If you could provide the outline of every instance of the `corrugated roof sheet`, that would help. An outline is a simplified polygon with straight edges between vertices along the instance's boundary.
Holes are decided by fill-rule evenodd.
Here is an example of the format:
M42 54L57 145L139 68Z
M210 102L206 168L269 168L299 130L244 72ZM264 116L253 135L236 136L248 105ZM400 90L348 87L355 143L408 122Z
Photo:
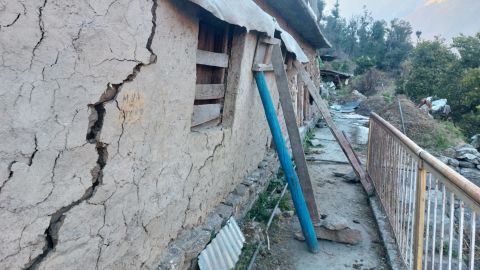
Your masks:
M201 270L229 270L234 268L238 260L245 242L245 238L234 218L232 216L227 222L227 223L219 232L207 247L203 250L199 256L198 264Z

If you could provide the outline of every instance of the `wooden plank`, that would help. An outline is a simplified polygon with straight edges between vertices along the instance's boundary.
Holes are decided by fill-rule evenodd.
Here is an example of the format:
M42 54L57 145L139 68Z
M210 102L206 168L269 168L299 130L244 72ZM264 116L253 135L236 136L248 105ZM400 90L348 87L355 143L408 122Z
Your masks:
M192 118L192 122L191 126L194 127L213 120L220 117L221 115L221 104L206 104L204 105L194 105L193 113Z
M416 197L415 218L414 234L413 253L414 260L413 269L418 270L422 270L424 238L425 214L425 209L426 187L426 182L427 174L422 160L419 164L417 179Z
M367 179L366 174L362 167L357 160L351 145L348 142L344 136L337 128L333 120L328 107L324 100L320 97L318 90L311 79L309 75L306 71L301 63L297 61L294 61L294 65L296 69L307 86L309 92L322 115L327 125L338 142L342 150L351 164L363 187L369 196L373 195L373 188L370 181Z
M279 93L279 97L289 137L292 153L300 183L307 205L311 217L314 224L320 221L319 215L311 181L309 174L301 139L298 127L296 121L296 117L289 89L288 79L284 67L284 63L280 46L278 45L273 45L272 58L272 63L274 67L277 89Z
M252 70L255 71L259 72L262 71L273 71L274 69L272 65L270 64L254 64Z
M276 45L280 44L280 39L273 38L265 36L265 37L260 38L260 40L263 44L264 43L272 45Z
M202 100L219 99L223 98L225 94L225 85L223 84L197 84L196 86L195 99L198 100Z
M229 58L228 54L211 52L209 51L197 50L196 59L196 64L211 66L223 68L227 68L228 66Z

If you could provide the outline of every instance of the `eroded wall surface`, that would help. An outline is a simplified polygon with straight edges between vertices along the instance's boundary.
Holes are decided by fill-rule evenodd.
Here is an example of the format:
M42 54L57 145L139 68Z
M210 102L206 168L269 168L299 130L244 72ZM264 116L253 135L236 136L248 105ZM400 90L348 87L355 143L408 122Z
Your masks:
M235 68L228 72L225 106L228 115L223 126L192 131L190 127L195 93L196 57L198 26L195 11L167 0L61 1L57 0L29 1L0 1L0 139L0 269L19 269L32 267L40 269L151 269L156 267L166 246L182 231L200 225L207 216L263 158L271 139L251 69L257 38L257 33L240 33L234 38L231 59ZM278 98L273 76L269 73L267 80L278 109ZM314 52L306 50L311 58Z
M183 230L200 224L207 215L263 157L269 142L269 133L251 70L257 34L247 34L233 45L244 53L236 60L241 62L241 69L229 73L228 79L237 83L236 93L230 93L234 117L228 126L191 132L190 126L195 92L195 71L198 25L194 15L166 0L61 1L57 0L28 1L24 0L2 0L0 4L0 213L0 269L17 269L33 267L40 269L150 269L155 267L165 247ZM274 90L274 83L269 75L269 84Z

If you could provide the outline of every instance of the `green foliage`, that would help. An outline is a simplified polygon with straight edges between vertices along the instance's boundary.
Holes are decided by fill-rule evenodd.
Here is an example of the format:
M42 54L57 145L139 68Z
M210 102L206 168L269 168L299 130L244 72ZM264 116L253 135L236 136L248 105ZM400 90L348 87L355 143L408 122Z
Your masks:
M351 72L351 68L349 62L345 60L337 60L333 62L332 61L332 65L333 69L339 71L347 73Z
M398 70L402 61L406 58L413 46L411 40L412 29L410 24L405 21L397 19L392 20L389 24L382 20L374 20L368 10L364 8L362 15L354 17L348 21L344 18L340 16L340 8L338 2L332 11L332 15L326 17L323 22L322 27L328 39L333 45L338 54L344 53L351 58L355 59L364 57L364 59L359 59L360 63L368 64L369 68L360 67L358 74L361 74L370 68L375 67L381 70L392 71ZM370 61L365 62L366 58ZM373 67L370 63L373 62Z
M444 41L438 38L432 41L423 41L417 44L416 48L413 50L408 59L403 65L403 73L401 78L397 83L397 93L402 93L406 94L411 98L418 101L422 98L430 96L447 99L452 111L450 115L452 119L463 131L468 136L480 133L480 33L475 36L467 36L461 35L454 38L452 47L458 50L460 57L458 57Z
M355 75L361 75L365 73L367 71L371 69L375 66L375 60L371 58L368 56L362 56L356 59L356 64Z
M387 102L389 104L390 104L394 101L395 97L392 95L388 93L383 93L382 95L386 103Z
M247 269L247 268L254 253L256 249L256 243L248 242L246 242L243 247L242 250L240 257L237 263L236 262L235 270L242 270Z
M426 41L420 42L412 52L409 58L409 63L404 66L407 70L402 71L404 75L398 83L397 93L405 93L410 97L417 101L424 97L437 95L442 96L440 92L449 92L455 86L450 82L455 81L455 74L451 73L456 62L456 57L442 40L438 39L432 41Z
M468 68L476 68L480 67L480 33L477 33L476 36L464 36L463 34L457 37L453 38L453 43L452 47L457 49L461 57L461 63L463 67Z
M286 211L290 211L293 210L291 205L290 200L288 196L284 196L280 201L279 203L279 207L282 212Z
M247 215L248 219L253 220L255 217L255 220L261 222L267 222L271 214L271 212L274 207L276 203L276 201L274 198L270 197L268 192L263 192L261 193L260 193L258 198L250 210Z

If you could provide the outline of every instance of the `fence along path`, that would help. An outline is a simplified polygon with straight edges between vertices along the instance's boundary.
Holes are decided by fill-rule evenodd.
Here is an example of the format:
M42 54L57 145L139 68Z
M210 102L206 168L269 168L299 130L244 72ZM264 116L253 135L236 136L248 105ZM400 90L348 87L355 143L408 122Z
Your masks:
M476 270L480 268L480 188L421 148L389 123L376 114L372 113L370 125L367 171L389 220L399 250L406 268L418 270L437 269L465 269Z

